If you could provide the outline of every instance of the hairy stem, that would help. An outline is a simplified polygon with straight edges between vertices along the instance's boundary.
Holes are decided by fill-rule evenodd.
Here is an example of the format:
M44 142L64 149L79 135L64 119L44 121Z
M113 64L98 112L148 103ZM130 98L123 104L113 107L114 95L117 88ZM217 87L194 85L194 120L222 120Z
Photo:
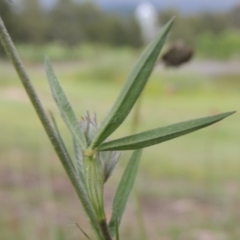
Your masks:
M26 71L16 50L11 38L8 33L3 21L0 16L0 40L17 73L25 89L44 128L58 156L62 164L66 171L68 176L76 191L78 196L82 203L85 211L89 217L92 226L99 240L109 240L108 238L104 238L101 229L101 227L97 221L94 211L90 203L89 204L89 200L86 196L87 196L85 188L82 183L77 180L76 172L71 163L57 136L56 132L55 132L43 107L35 91L28 75Z

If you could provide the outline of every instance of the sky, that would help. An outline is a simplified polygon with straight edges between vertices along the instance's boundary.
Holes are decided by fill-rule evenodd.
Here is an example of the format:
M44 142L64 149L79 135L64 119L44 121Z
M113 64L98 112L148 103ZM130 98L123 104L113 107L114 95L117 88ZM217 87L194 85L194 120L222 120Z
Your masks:
M159 9L174 8L187 13L203 11L223 11L234 7L235 5L240 4L240 0L153 0L149 1L151 2L159 8ZM107 7L122 6L125 4L136 5L139 3L144 2L143 0L94 0L102 6ZM50 6L55 2L58 0L41 0L44 6ZM74 0L77 1L83 1L81 0Z

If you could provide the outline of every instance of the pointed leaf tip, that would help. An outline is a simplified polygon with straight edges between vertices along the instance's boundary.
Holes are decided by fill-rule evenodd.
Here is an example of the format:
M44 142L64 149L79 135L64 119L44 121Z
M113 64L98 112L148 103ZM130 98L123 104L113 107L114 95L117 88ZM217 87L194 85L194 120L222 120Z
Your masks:
M148 131L111 141L101 144L98 148L99 151L120 150L130 150L144 148L150 146L182 136L213 124L224 119L225 118L235 113L236 112L229 112L223 113L218 115L202 118L192 120L175 124L168 126L150 130Z
M73 136L83 148L87 148L87 143L85 137L82 132L78 121L67 98L56 76L53 68L48 57L46 55L44 62L47 76L50 86L53 97L59 110L61 114L61 116L66 125Z
M94 149L98 146L110 135L119 127L128 115L133 107L138 98L143 90L152 72L166 39L169 32L173 23L174 19L172 19L164 26L159 34L153 42L149 44L137 62L135 66L130 74L127 79L114 105L100 127L90 147Z

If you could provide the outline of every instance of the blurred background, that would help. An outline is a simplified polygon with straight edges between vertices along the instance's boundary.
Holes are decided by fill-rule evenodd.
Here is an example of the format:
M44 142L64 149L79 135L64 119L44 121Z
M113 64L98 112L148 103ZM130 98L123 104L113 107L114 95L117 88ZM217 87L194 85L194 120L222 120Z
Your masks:
M240 110L240 5L238 0L213 0L209 1L197 0L168 1L108 0L85 1L69 0L0 0L0 13L13 39L45 108L54 112L69 150L73 152L71 138L60 118L50 93L44 70L43 61L45 54L50 57L59 79L80 119L88 110L92 114L96 113L100 123L111 107L132 67L146 45L172 16L176 16L175 24L142 97L141 106L137 112L137 132L226 111ZM122 222L120 234L122 239L141 240L149 239L172 240L240 240L240 154L239 141L240 137L239 112L223 121L201 131L144 150L139 173L136 184L137 193L132 195ZM65 173L51 146L14 70L0 45L0 213L0 240L7 240L66 240L85 239L75 223L80 225L94 239L82 209ZM111 200L131 152L124 152L113 176L106 185L106 213L109 218L111 214ZM112 135L112 139L132 133L132 125L136 115L133 111L118 131Z

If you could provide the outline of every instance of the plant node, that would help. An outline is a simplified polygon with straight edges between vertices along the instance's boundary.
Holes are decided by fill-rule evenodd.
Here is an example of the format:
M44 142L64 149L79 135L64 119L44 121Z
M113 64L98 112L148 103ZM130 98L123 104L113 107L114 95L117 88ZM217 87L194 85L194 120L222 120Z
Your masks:
M88 157L92 157L97 151L92 149L87 149L82 152L84 152L84 156Z

